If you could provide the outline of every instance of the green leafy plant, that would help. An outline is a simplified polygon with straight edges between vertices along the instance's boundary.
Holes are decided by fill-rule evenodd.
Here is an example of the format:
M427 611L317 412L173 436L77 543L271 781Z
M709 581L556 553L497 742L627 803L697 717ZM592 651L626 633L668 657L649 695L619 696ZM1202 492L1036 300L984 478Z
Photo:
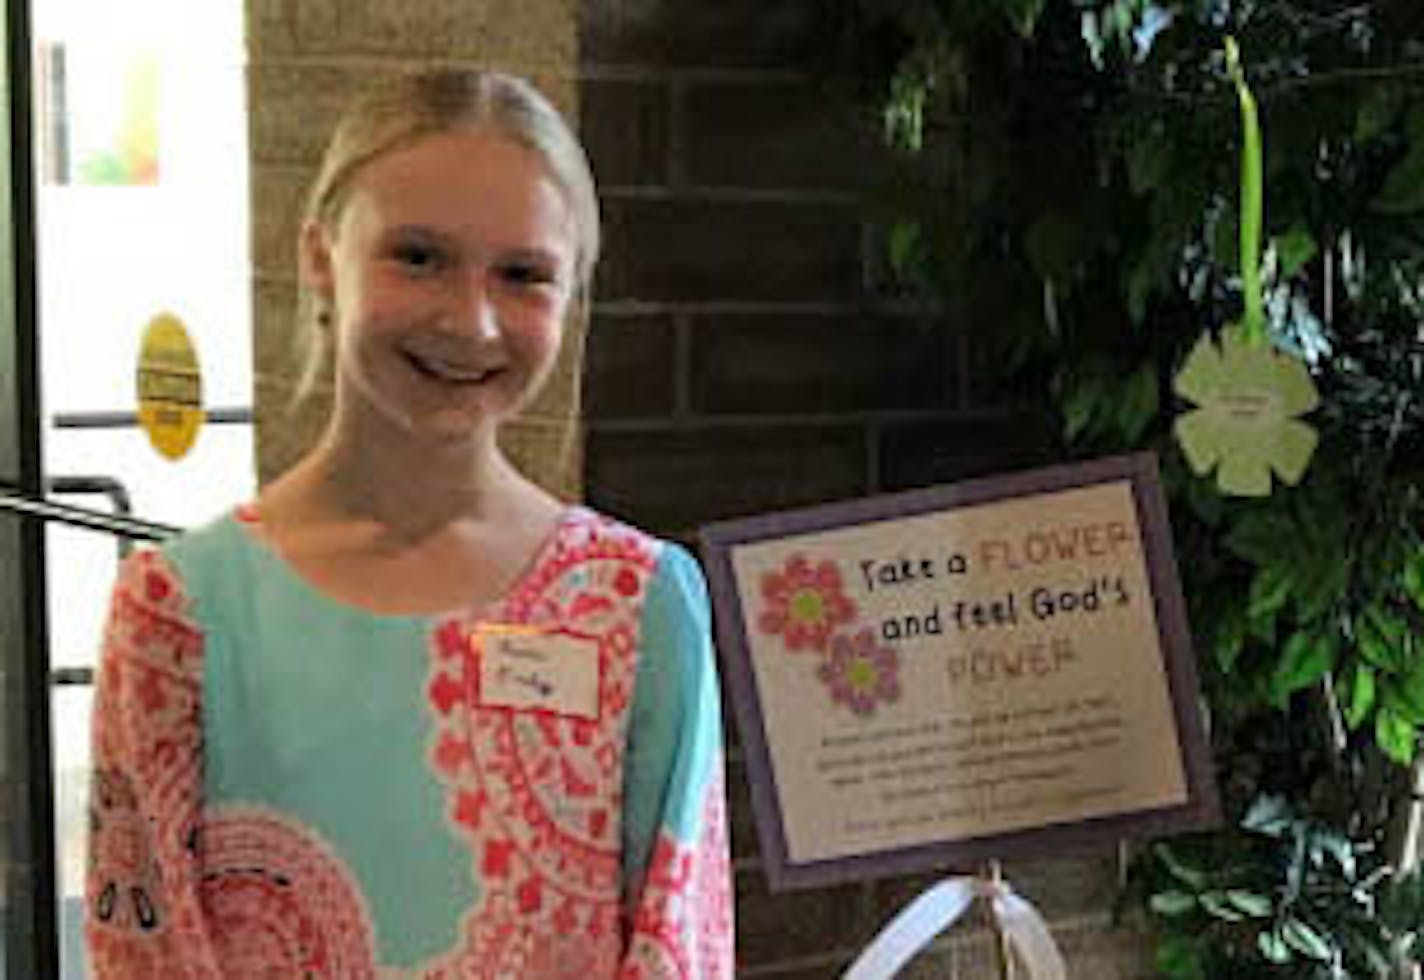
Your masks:
M1343 5L1315 0L821 0L828 66L878 108L898 163L867 211L882 229L896 290L924 297L954 325L969 329L981 377L991 378L1007 409L1048 421L1057 454L1067 459L1141 448L1158 452L1172 505L1174 537L1199 653L1227 822L1223 830L1146 847L1129 893L1157 931L1160 972L1169 977L1380 977L1416 958L1422 892L1400 829L1410 816L1424 717L1424 9L1414 0ZM1258 499L1227 497L1189 468L1171 433L1182 409L1170 385L1203 330L1241 317L1238 105L1221 49L1233 35L1262 114L1265 188L1264 314L1270 342L1307 362L1322 402L1308 417L1321 441L1302 483Z

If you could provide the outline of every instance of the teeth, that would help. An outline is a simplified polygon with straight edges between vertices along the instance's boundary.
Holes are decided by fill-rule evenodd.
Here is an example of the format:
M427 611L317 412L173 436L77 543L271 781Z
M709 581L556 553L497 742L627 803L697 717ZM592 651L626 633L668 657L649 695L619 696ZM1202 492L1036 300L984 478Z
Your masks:
M435 359L412 354L408 355L414 364L423 371L442 380L455 383L475 383L485 380L493 370L475 370Z

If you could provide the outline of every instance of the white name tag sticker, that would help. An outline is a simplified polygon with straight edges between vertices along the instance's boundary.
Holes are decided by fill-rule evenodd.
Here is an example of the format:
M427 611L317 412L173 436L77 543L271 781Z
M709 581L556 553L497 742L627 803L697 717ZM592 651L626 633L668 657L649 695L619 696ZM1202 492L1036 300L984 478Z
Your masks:
M564 632L550 632L523 626L487 625L476 628L471 638L479 660L479 702L482 707L541 712L596 721L600 713L601 666L597 639Z

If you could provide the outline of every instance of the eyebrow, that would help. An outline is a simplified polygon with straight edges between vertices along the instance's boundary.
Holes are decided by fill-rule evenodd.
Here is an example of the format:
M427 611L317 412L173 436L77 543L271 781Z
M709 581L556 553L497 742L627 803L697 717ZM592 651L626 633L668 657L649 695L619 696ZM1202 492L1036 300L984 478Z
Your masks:
M426 225L409 224L392 227L384 232L383 237L390 238L410 237L435 239L444 242L451 242L455 241L455 236L436 228Z
M498 261L505 263L511 262L529 264L558 266L562 264L562 255L556 250L534 247L518 247L507 250L501 250L498 254Z
M517 262L543 264L558 266L562 263L563 250L535 245L521 245L508 248L495 249L495 259L500 262ZM430 225L416 224L407 224L393 227L384 234L389 238L415 237L429 239L448 245L458 244L459 236ZM572 250L570 250L570 264L572 264Z

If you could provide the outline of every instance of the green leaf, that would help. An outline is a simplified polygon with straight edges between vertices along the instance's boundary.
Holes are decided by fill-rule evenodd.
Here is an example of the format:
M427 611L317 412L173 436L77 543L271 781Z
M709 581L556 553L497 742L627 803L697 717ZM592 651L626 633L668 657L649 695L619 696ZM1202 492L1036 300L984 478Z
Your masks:
M1399 111L1404 95L1402 87L1396 84L1387 83L1371 86L1361 100L1357 109L1355 129L1355 139L1362 143L1370 141L1381 135L1393 122Z
M1354 843L1344 834L1330 830L1318 829L1310 835L1310 846L1312 859L1318 866L1322 864L1326 855L1334 860L1347 880L1351 880L1355 877L1357 863Z
M1246 916L1231 903L1226 893L1221 891L1203 893L1199 898L1200 904L1212 917L1225 922L1240 922L1245 920Z
M1408 214L1424 208L1424 143L1415 142L1408 153L1389 173L1380 192L1370 205L1377 211L1393 214Z
M1357 662L1348 676L1344 712L1345 721L1352 730L1359 727L1375 704L1376 696L1376 679L1374 670L1367 664Z
M1227 537L1225 543L1228 549L1238 556L1258 566L1270 565L1278 561L1283 543L1294 541L1299 536L1294 522L1284 515L1272 510L1262 509L1250 513L1238 520Z
M892 268L897 275L905 277L913 271L922 238L922 228L920 222L910 219L903 219L895 222L889 232L887 244L888 257Z
M1241 889L1230 889L1225 893L1228 900L1234 907L1246 916L1253 918L1264 918L1270 915L1273 907L1269 896Z
M1316 560L1304 560L1296 563L1297 578L1295 596L1299 617L1302 622L1310 622L1325 614L1342 596L1349 581L1349 565L1332 555L1323 554Z
M1088 431L1104 392L1104 386L1100 378L1094 377L1085 377L1074 380L1062 404L1065 440L1071 442Z
M1291 694L1317 682L1334 667L1337 653L1337 648L1333 635L1318 636L1303 632L1295 632L1287 639L1282 654L1270 681L1271 700L1279 707L1284 707Z
M1283 280L1291 278L1319 252L1314 238L1306 228L1297 225L1275 240L1275 245L1279 263L1279 277Z
M1005 0L1003 7L1015 30L1023 37L1028 38L1033 34L1039 17L1045 5L1045 0Z
M1375 719L1375 742L1391 760L1401 765L1407 765L1412 762L1415 753L1416 729L1408 720L1402 717L1387 705L1383 705L1377 713Z
M1224 673L1231 673L1244 647L1248 624L1245 602L1236 596L1232 596L1215 611L1215 629L1212 639L1212 653L1217 664Z
M1271 931L1264 931L1258 937L1258 947L1264 958L1273 963L1282 964L1290 962L1293 958L1291 951L1278 932Z
M1398 650L1402 648L1409 634L1409 627L1402 619L1378 605L1366 607L1365 614L1371 624L1382 638L1393 649Z
M1160 403L1160 393L1158 377L1155 365L1149 362L1138 368L1128 379L1122 391L1117 418L1125 440L1130 445L1135 445L1158 411Z
M1402 578L1405 592L1420 610L1424 612L1424 549L1413 555L1411 560L1406 563Z
M1297 918L1291 917L1286 920L1282 928L1282 937L1289 946L1306 956L1319 961L1327 961L1331 959L1331 945L1313 928Z
M1187 892L1174 890L1154 894L1150 897L1149 906L1154 912L1165 917L1181 916L1197 908L1197 897Z
M1167 869L1171 875L1194 891L1200 891L1206 883L1206 877L1203 872L1190 866L1183 860L1165 843L1159 843L1153 847L1153 853Z
M1157 947L1155 958L1158 971L1174 980L1205 980L1205 967L1203 962L1201 945L1194 937L1179 935L1170 935L1163 938Z
M1414 657L1407 673L1391 686L1392 701L1398 702L1394 706L1399 709L1400 714L1417 726L1424 725L1424 657Z
M1290 596L1293 576L1291 567L1283 564L1272 564L1261 568L1253 578L1248 605L1248 616L1253 619L1274 614L1282 607Z
M1289 829L1293 821L1291 810L1284 798L1272 795L1257 797L1242 820L1243 829L1279 838Z
M1407 874L1393 879L1382 892L1380 903L1380 917L1393 931L1401 933L1412 931L1417 933L1424 929L1424 873L1417 869Z
M1355 619L1355 627L1357 646L1361 656L1371 664L1385 672L1396 672L1403 666L1397 647L1390 634L1394 631L1389 618L1375 607L1367 607L1364 615ZM1402 646L1402 634L1397 638Z
M1141 195L1158 187L1166 174L1171 157L1171 144L1160 128L1155 126L1146 130L1128 148L1126 158L1129 186L1133 194Z

